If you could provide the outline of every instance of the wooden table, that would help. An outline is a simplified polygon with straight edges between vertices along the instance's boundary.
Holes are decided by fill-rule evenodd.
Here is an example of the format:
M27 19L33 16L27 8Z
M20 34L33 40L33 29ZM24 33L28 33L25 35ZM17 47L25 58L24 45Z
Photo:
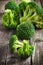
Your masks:
M8 43L9 43L9 39L11 35L16 33L15 30L6 30L2 25L2 20L1 19L4 12L4 8L6 1L5 1L1 2L0 0L0 3L2 3L0 7L0 65L43 65L43 29L41 30L36 30L36 32L31 40L31 42L34 46L34 51L32 56L32 60L31 57L28 58L24 60L22 58L22 60L15 54L11 54L9 50ZM8 2L10 0L7 1ZM3 3L3 7L2 5ZM2 6L2 7L1 8L1 6ZM32 62L31 63L31 61L32 61Z

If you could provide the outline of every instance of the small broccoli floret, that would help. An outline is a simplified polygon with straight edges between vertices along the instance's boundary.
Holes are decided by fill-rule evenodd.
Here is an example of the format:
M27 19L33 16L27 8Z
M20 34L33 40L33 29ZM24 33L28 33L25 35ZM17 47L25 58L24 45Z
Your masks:
M23 1L19 3L19 7L21 15L22 17L23 15L23 14L26 8L27 3L24 1Z
M12 1L8 2L5 6L5 10L8 9L10 9L16 11L17 14L19 14L19 8L15 1Z
M19 56L25 58L31 56L33 52L34 48L31 44L30 46L27 40L23 40L23 42L17 41L16 39L14 46L13 44L14 52L18 53Z
M9 43L9 47L11 52L14 52L13 46L15 41L18 40L17 36L16 35L12 35L10 38Z
M26 5L30 7L30 8L34 8L37 14L43 16L43 11L40 5L39 5L35 2L30 2Z
M25 9L23 17L20 18L20 23L27 21L29 21L33 23L37 28L43 28L43 10L42 9L37 3L33 2L28 2L30 3L27 3L26 9ZM38 23L39 23L39 24L38 25Z
M15 1L12 1L8 2L5 6L5 10L8 9L12 10L14 14L14 20L18 22L18 25L20 23L19 20L20 16L20 12L19 7L16 3Z
M23 48L25 57L31 56L33 52L34 48L33 46L29 44L27 40L23 40L23 44L24 44Z
M17 34L18 38L23 39L30 39L33 35L35 33L35 29L32 23L31 23L27 21L26 23L26 21L17 26Z
M12 35L9 42L9 47L11 52L16 53L21 57L25 58L31 56L33 52L34 48L34 46L30 45L27 40L23 40L22 42L19 41L16 35Z
M14 14L11 10L7 9L2 17L2 25L6 27L7 28L11 28L9 29L16 28L18 24L17 20L14 19Z

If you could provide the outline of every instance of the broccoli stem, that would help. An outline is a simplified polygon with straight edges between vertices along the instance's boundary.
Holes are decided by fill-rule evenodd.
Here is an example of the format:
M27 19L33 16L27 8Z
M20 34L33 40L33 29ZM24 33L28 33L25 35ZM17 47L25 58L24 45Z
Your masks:
M36 12L30 17L28 17L27 21L29 21L35 17L36 16L37 16Z
M32 9L28 11L28 14L26 9L25 11L24 14L24 16L20 18L20 23L26 21L28 20L26 19L29 19L30 17L30 19L34 17L35 15L36 17L36 12ZM34 14L33 15L33 13L34 13ZM27 14L27 15L26 16L26 14Z
M22 43L17 40L16 39L15 44L17 44L19 46L23 46L23 43Z

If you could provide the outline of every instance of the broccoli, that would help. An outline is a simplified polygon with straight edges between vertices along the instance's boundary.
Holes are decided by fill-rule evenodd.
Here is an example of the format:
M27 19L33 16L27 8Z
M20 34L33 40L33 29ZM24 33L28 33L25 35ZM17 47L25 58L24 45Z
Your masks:
M15 1L12 1L8 2L5 6L5 10L8 9L12 10L14 14L14 21L15 19L18 23L19 24L20 12L19 7L16 3Z
M20 12L21 16L23 16L23 14L26 8L28 2L32 1L30 0L21 0L19 4L19 8L21 13Z
M9 47L11 52L16 53L21 57L23 57L23 58L31 56L33 52L34 48L34 46L29 44L27 40L24 40L20 42L17 37L16 35L12 35L9 41Z
M30 39L33 35L35 33L35 29L32 23L31 23L27 21L26 23L26 21L17 26L17 35L19 39Z
M5 6L5 10L8 9L10 9L16 11L17 14L19 14L19 8L15 1L12 1L8 2Z
M22 44L24 45L18 49L18 54L19 56L24 58L27 57L31 56L33 52L34 47L31 45L30 46L27 40L23 40Z
M13 52L14 51L13 46L15 41L18 40L17 36L16 35L12 35L10 38L9 43L9 47L11 52Z
M19 3L19 7L21 16L23 16L23 14L26 8L27 3L24 1L23 1Z
M34 48L32 45L29 45L27 40L23 40L23 42L21 42L17 40L16 40L13 46L14 50L14 52L18 53L19 56L24 58L27 57L31 56L33 52Z
M2 25L9 29L9 28L13 29L11 28L16 28L18 24L17 20L14 19L14 14L11 10L7 9L2 17Z
M43 11L41 7L41 5L40 7L37 3L33 2L29 2L28 4L27 2L27 5L23 15L24 16L20 18L20 23L24 22L25 21L29 21L33 23L37 28L43 28Z

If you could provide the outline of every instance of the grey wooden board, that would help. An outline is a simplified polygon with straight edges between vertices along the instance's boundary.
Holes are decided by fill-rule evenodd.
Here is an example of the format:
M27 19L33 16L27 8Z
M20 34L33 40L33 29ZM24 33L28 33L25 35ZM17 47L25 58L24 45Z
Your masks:
M37 30L32 40L33 42L34 48L34 52L32 57L33 65L43 65L43 29L41 30Z

